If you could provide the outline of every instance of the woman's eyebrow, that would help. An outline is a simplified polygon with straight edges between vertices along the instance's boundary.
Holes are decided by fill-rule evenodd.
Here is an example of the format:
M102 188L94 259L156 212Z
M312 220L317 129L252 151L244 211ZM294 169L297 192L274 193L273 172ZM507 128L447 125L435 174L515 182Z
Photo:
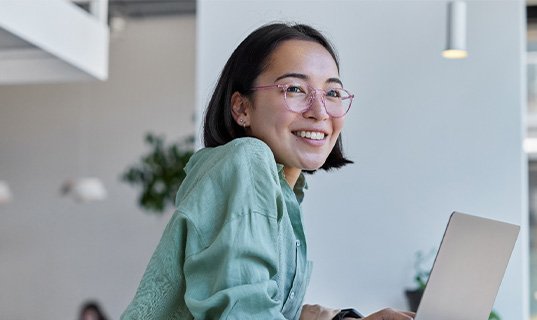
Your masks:
M307 75L299 73L287 73L285 74L284 74L275 79L275 82L285 78L291 77L292 78L298 78L304 80L308 80L309 78ZM326 80L326 83L336 83L342 86L343 86L342 81L338 78L330 78Z
M330 83L336 83L342 86L343 87L342 81L338 78L330 78L325 82Z
M287 73L278 77L275 81L277 81L286 78L290 77L297 78L305 80L309 79L307 78L309 77L304 74L296 73Z

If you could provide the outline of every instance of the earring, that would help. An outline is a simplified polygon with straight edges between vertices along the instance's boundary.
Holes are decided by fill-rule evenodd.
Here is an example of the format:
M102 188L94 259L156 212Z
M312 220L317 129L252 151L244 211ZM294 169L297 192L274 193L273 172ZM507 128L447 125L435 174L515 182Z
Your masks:
M239 119L240 125L244 127L242 128L246 128L246 125L243 119Z

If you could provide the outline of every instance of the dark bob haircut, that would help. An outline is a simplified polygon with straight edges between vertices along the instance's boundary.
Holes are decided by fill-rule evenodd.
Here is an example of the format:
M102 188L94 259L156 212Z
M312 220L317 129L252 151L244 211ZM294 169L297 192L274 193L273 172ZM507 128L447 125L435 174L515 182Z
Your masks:
M246 131L233 120L231 109L231 97L235 91L249 97L254 82L267 66L271 53L283 42L289 40L300 40L311 41L319 43L331 54L339 71L339 60L330 42L317 30L307 25L297 24L273 23L261 27L254 31L240 43L228 60L223 69L207 108L204 121L204 146L209 147L214 147L225 144L234 139L247 136ZM321 169L328 170L341 167L352 162L343 156L341 134L334 147Z
M89 301L85 303L84 304L80 310L79 320L84 320L85 318L85 314L88 312L92 312L96 315L98 320L107 320L106 316L103 313L100 308L98 303L95 301Z

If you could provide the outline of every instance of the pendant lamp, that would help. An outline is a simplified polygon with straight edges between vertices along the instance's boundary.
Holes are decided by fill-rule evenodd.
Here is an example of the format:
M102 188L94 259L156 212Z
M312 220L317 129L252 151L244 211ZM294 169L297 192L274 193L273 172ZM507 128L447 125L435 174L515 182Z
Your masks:
M102 181L92 175L83 174L74 179L68 179L61 185L61 194L72 197L75 201L85 203L89 202L106 200L107 196L107 191ZM78 133L79 137L78 142L78 173L88 173L91 162L89 158L89 143L88 138L90 135L90 128L89 124L91 120L90 115L89 108L92 103L90 91L86 91L86 95L81 98L80 101L78 116Z
M466 2L462 1L452 1L448 3L447 30L447 43L446 48L442 53L442 57L449 59L462 59L467 57L468 55L466 48L466 19L467 13Z
M79 202L86 202L101 201L107 198L107 192L101 180L97 178L93 177L85 177L75 180L70 180L66 181L62 187L62 194L70 196Z
M6 181L0 180L0 205L3 204L5 204L11 201L13 198L10 188Z

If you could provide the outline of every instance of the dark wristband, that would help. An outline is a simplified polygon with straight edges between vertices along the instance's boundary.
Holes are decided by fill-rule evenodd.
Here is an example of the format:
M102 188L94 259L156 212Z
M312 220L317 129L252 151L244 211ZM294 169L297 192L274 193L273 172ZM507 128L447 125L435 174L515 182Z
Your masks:
M345 318L351 318L360 319L364 317L356 310L351 308L350 308L346 309L342 309L332 320L342 320Z

